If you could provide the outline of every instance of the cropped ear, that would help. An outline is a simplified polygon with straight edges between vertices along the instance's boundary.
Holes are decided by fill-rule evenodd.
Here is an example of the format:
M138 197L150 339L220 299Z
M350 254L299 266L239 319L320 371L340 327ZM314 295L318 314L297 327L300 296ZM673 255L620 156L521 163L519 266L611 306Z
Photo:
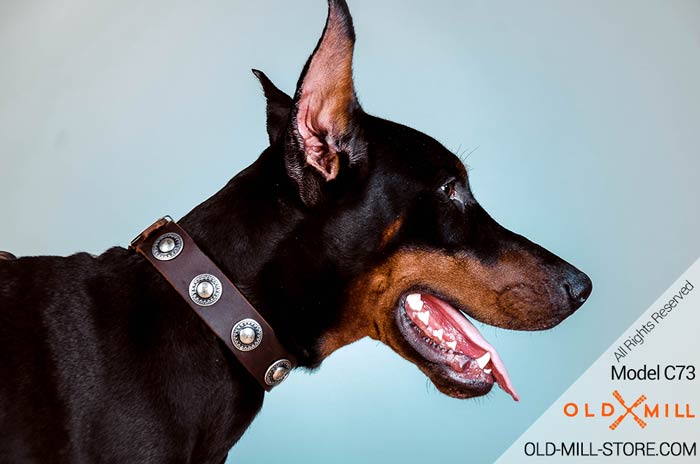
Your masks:
M307 62L298 82L293 104L290 127L288 128L285 160L290 177L298 184L302 200L309 205L316 203L321 195L325 185L337 178L343 169L348 169L364 161L366 157L366 145L363 141L359 122L362 111L355 95L352 73L352 63L355 35L351 16L344 0L329 0L328 16L323 33L314 51Z
M252 69L253 74L257 77L263 89L267 102L266 109L267 131L270 143L271 145L283 135L289 122L289 117L293 103L292 98L275 86L267 76L261 71L256 69Z

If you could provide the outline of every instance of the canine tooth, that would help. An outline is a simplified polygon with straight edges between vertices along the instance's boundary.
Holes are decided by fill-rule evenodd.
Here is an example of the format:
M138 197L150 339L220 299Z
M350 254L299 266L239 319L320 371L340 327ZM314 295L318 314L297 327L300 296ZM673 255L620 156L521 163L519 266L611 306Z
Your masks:
M490 360L491 356L489 352L486 352L486 353L476 360L479 367L482 369L487 365Z
M482 371L486 374L491 374L492 370L491 368L482 369L484 370Z
M406 297L406 301L411 309L418 311L422 310L424 305L420 294L411 294Z
M450 341L445 343L447 347L448 347L452 350L455 350L456 348L457 342L455 341Z
M429 322L430 312L428 311L421 311L423 312L418 312L417 317L427 326Z
M443 334L443 329L437 329L433 331L433 335L440 340L442 340Z

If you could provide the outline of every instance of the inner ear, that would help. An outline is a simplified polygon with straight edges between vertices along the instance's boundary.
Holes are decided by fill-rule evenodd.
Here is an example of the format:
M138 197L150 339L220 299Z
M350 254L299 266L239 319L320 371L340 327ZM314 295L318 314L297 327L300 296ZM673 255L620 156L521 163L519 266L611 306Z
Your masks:
M258 79L263 89L266 100L266 119L267 131L270 144L274 144L284 133L289 122L289 118L293 103L292 98L275 86L269 78L261 70L253 69L252 72Z
M361 110L355 94L352 76L352 59L355 37L352 20L344 0L330 0L328 16L323 34L315 50L307 62L298 83L293 104L289 141L290 149L288 164L290 174L304 190L315 183L302 178L310 169L323 182L331 181L337 177L345 163L341 162L340 156L348 157L350 165L360 159L357 148L358 125L356 119ZM319 194L311 192L311 196Z
M349 129L351 115L357 104L352 77L352 58L354 43L354 34L350 17L343 16L343 11L338 11L332 3L323 36L311 58L297 95L297 114L295 120L297 130L307 156L307 162L318 169L327 181L337 176L339 140Z

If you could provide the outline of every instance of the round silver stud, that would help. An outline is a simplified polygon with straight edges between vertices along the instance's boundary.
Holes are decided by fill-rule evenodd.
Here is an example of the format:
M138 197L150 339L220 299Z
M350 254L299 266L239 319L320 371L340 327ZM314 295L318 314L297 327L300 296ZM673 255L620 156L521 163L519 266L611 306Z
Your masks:
M286 359L281 359L276 361L271 365L268 368L265 375L265 381L268 385L273 386L279 385L281 383L286 379L291 371L292 366L290 361Z
M255 340L256 336L256 334L255 330L249 327L246 327L239 332L239 339L243 344L248 345L252 344Z
M233 345L240 351L251 351L259 346L263 337L263 331L261 325L253 319L248 318L240 321L234 325L231 331L231 340Z
M196 287L196 291L197 295L201 298L206 299L210 298L213 294L215 290L213 285L208 281L201 281Z
M210 274L201 274L192 279L189 288L189 294L191 299L200 306L210 306L217 302L221 296L222 292L222 288L220 280L216 277Z
M152 247L152 255L157 259L161 261L168 261L173 259L181 253L184 243L182 238L178 233L170 232L162 235L155 240Z
M158 248L161 253L168 253L174 249L175 247L175 241L170 237L165 237L164 239L159 242Z

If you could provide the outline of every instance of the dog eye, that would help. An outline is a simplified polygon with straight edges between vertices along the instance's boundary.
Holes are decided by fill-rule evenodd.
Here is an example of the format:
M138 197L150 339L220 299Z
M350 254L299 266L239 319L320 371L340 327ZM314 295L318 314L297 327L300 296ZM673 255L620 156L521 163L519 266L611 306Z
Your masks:
M466 199L464 189L460 187L455 178L453 178L440 186L439 190L441 194L445 195L460 211L464 212L465 208L465 201Z
M455 180L451 180L444 184L440 187L440 191L444 194L451 200L455 200L457 197L457 191L455 185L456 181Z

